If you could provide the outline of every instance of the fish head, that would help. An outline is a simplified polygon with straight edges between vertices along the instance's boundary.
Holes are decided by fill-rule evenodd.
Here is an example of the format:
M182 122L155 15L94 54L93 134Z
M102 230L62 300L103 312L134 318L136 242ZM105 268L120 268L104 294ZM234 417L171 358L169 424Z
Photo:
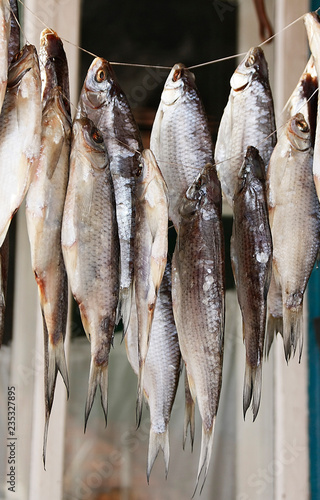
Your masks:
M63 92L60 86L55 86L48 91L45 103L43 109L43 117L45 117L47 112L52 113L52 112L64 117L70 127L72 126L71 116L69 111L70 109L70 104Z
M85 117L74 120L72 132L73 136L73 143L81 144L81 147L75 149L82 152L81 153L88 161L95 171L102 171L108 165L108 157L103 137L101 133L89 118Z
M165 83L163 91L161 96L161 100L164 104L168 106L172 105L182 96L191 89L195 89L195 79L194 74L187 69L182 63L178 63L173 66Z
M8 73L8 80L7 87L12 88L16 87L21 81L26 73L32 69L37 68L37 70L40 74L38 57L35 45L25 44L23 48L15 55L10 65Z
M39 56L41 68L42 92L42 97L43 105L45 105L48 95L53 86L59 86L67 101L66 107L71 117L70 103L69 80L67 60L62 41L54 31L48 28L41 31Z
M89 69L84 83L81 95L83 100L85 101L85 105L91 108L97 109L111 101L114 95L118 95L122 93L113 70L109 62L102 58L95 58Z
M155 179L163 185L165 192L167 192L167 188L166 184L156 160L153 152L149 149L145 149L141 154L139 163L135 173L137 191L136 195L139 199L143 197L150 183Z
M311 146L311 137L310 128L302 113L297 113L289 122L286 131L287 137L290 143L294 149L301 151L307 151Z
M185 218L192 217L197 211L201 209L207 213L211 210L212 205L215 205L221 212L222 203L222 199L220 182L217 176L216 168L212 164L208 163L201 171L187 190L180 206L179 212L181 216Z
M249 177L253 177L258 179L263 182L264 182L266 178L264 162L260 156L258 149L252 146L248 146L244 161L240 169L238 174L238 178L243 182Z
M262 82L262 83L268 81L268 67L263 51L260 47L254 47L249 50L247 54L243 60L239 65L232 76L230 82L232 89L236 92L240 92L246 89L250 85L253 80L258 80Z

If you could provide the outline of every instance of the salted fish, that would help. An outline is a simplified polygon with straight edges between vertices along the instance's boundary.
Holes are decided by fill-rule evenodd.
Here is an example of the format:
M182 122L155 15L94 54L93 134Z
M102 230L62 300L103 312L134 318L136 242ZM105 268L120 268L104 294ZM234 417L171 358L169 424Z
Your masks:
M238 298L243 320L243 335L246 352L246 359L243 398L243 408L244 416L252 401L253 421L256 418L260 405L262 378L262 365L266 324L267 298L270 283L272 266L272 237L269 223L265 181L266 181L265 167L257 149L253 147L248 147L243 164L238 175L238 182L233 201L234 216L232 242L232 260Z
M174 65L165 83L160 102L152 128L150 140L150 147L154 154L168 187L169 202L169 216L177 231L179 222L179 206L187 189L193 181L205 164L213 162L213 146L206 115L195 81L194 75L180 63Z
M177 389L180 371L180 361L181 357L177 333L173 317L171 291L171 265L168 261L160 288L158 298L155 306L154 317L151 329L149 347L145 362L145 371L143 385L144 395L148 403L151 423L150 428L147 470L147 478L149 483L150 474L155 460L161 447L164 454L166 477L168 473L169 461L169 437L168 428L171 412ZM129 361L135 373L139 375L138 338L138 321L134 302L126 338L126 348Z
M63 218L62 233L62 250L71 290L79 307L82 323L87 336L91 343L91 360L88 389L85 412L85 429L97 387L100 387L102 408L107 422L107 403L108 363L110 348L113 341L114 330L119 293L119 242L115 210L114 192L107 153L102 135L88 117L74 120L70 162L70 173Z
M138 168L140 155L143 149L141 136L126 97L119 85L111 65L105 59L95 58L88 71L80 96L76 117L86 116L91 119L103 135L110 162L110 168L114 187L116 203L116 211L120 243L120 264L121 268L119 314L122 318L125 333L128 325L130 316L133 281L134 239L135 214L134 210L135 190L135 182L134 175Z
M11 15L10 4L9 0L0 0L0 113L2 108L6 92L7 83L8 79L8 68L9 48L9 44L11 24Z
M42 118L41 151L37 169L32 179L26 199L26 212L28 233L30 242L32 266L37 283L43 320L45 369L44 376L46 418L44 438L43 461L45 461L48 426L54 397L57 375L59 371L64 381L68 394L69 390L68 376L64 348L68 307L68 285L61 245L61 230L64 205L68 180L71 134L71 116L64 104L70 96L62 94L62 87L67 85L64 79L68 77L67 59L61 41L55 32L45 29L41 35L40 59L42 71L46 72L45 85L45 96ZM65 68L61 76L61 66ZM56 56L58 46L59 58Z
M137 422L140 422L142 406L144 367L148 349L150 334L158 292L161 283L167 260L168 244L168 204L167 187L153 154L151 150L147 149L141 153L140 166L136 176L136 218L134 248L134 275L136 308L138 324L139 377L138 388L137 411Z
M172 284L173 308L181 352L186 367L189 386L193 400L197 400L202 422L202 439L196 489L199 482L201 471L204 471L203 485L207 475L212 450L213 432L221 389L224 333L225 288L224 267L224 247L221 215L222 207L221 190L215 167L207 164L187 191L180 207L180 222L176 246L174 253L172 267Z
M0 223L0 246L2 245L8 230L12 217L18 209L23 200L37 166L40 152L41 132L41 85L39 65L36 49L33 45L25 45L12 61L9 71L7 91L0 119L0 181L1 191L0 196L1 200Z
M10 63L16 54L20 49L20 32L19 17L18 4L18 0L10 0L10 34L8 44L8 63Z
M269 162L271 154L276 143L276 130L273 101L268 74L268 66L261 47L251 48L232 76L230 81L231 89L227 105L224 111L219 127L214 156L223 194L231 208L233 204L233 197L237 184L238 174L248 146L257 147L266 169Z
M268 194L269 216L273 242L273 273L275 284L282 290L283 322L282 328L285 355L287 362L299 343L299 357L302 353L303 337L303 323L302 318L304 293L319 250L320 224L320 209L312 174L313 152L310 129L303 115L299 113L290 120L279 139L271 158L267 176L268 184ZM273 318L269 316L268 334L272 329L272 322Z

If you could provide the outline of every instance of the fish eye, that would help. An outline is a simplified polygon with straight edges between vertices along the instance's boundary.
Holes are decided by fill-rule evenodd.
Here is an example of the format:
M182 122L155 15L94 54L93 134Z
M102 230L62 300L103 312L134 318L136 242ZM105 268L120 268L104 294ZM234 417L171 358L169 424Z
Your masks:
M96 129L94 129L92 133L92 138L94 142L98 144L102 144L103 142L103 138L100 132Z
M183 73L183 69L177 69L174 73L172 78L175 83L177 81L182 77Z
M255 62L255 56L252 54L250 54L250 55L246 61L245 65L248 67L252 66Z
M140 162L137 168L135 173L136 177L139 177L141 175L143 167L141 163Z
M297 127L298 127L300 131L304 132L308 132L309 131L309 127L306 121L304 120L297 120Z
M106 79L106 75L104 70L103 69L99 69L96 74L96 80L99 84L100 83Z

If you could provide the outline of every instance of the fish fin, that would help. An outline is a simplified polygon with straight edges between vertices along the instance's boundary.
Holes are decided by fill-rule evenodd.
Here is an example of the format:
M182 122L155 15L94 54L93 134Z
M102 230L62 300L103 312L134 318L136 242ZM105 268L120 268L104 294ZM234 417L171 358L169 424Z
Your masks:
M128 329L131 313L132 296L133 284L131 284L129 288L121 289L120 293L118 306L117 313L117 324L119 321L122 317L123 327L122 341Z
M88 391L85 410L85 420L84 433L86 430L87 422L93 403L97 387L100 386L101 399L101 403L103 410L106 424L107 426L107 416L108 404L107 400L108 378L108 366L97 366L95 363L93 358L91 358L90 370L88 386Z
M245 376L244 378L243 401L243 408L244 418L252 400L253 421L255 421L259 410L261 395L262 373L262 363L260 362L256 367L252 367L246 358Z
M67 392L67 396L69 399L69 386L68 373L65 355L64 348L64 344L62 340L54 346L49 341L48 350L48 374L47 387L49 402L50 409L51 409L56 382L57 374L59 370L65 385Z
M199 484L200 476L204 470L204 475L202 483L200 490L200 494L201 494L205 483L208 471L210 461L211 457L214 432L215 419L212 426L207 432L202 426L202 436L200 456L196 484L194 492L191 498L193 498L195 494Z
M142 414L143 400L144 388L143 390L144 376L144 372L145 364L143 360L139 365L138 384L137 398L136 407L136 421L137 429L139 428L141 421Z
M193 451L194 438L195 430L195 404L193 399L191 393L188 382L187 374L185 371L185 405L184 426L184 430L183 449L185 449L185 445L188 431L188 427L190 426L191 451Z
M158 455L160 448L162 449L164 454L165 468L165 473L166 479L168 474L169 458L169 435L167 427L163 433L155 433L150 427L149 444L148 452L147 473L147 481L149 485L150 476L153 465Z
M315 185L318 198L320 201L320 178L315 172L314 175L314 183Z
M42 456L43 460L43 465L45 471L46 469L46 455L47 443L48 431L50 412L49 415L46 411L45 426L44 426L43 445L43 452Z
M293 350L293 355L295 354L298 343L300 347L299 360L300 361L302 352L303 342L303 324L302 309L302 305L295 308L287 308L284 304L283 311L283 336L285 356L287 364L289 360Z
M268 316L266 332L265 343L265 358L267 359L269 355L271 347L272 344L275 336L279 333L283 336L283 318L281 317L274 317L273 315L269 314Z

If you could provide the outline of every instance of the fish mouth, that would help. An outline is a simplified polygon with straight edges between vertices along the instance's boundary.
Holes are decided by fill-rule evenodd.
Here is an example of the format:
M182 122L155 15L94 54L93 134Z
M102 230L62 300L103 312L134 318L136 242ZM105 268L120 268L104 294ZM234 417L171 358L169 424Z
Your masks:
M231 86L233 91L237 92L241 92L247 88L251 82L252 76L252 72L247 73L243 73L239 71L235 71L231 78L230 83Z

